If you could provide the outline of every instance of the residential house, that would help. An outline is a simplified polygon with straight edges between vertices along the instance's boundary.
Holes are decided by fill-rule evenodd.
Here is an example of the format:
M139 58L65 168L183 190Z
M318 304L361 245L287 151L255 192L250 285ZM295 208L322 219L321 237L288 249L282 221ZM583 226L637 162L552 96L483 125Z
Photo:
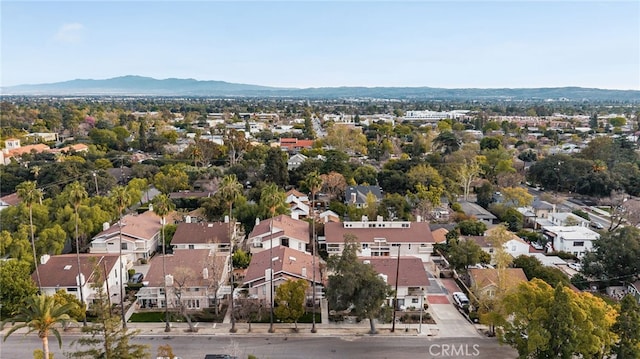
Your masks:
M143 286L136 295L141 308L165 308L164 288L166 284L168 305L169 308L178 308L180 302L188 309L197 310L212 307L223 297L224 287L228 279L230 254L217 255L208 249L193 249L189 250L178 250L164 257L164 270L163 266L163 255L156 255L150 262L150 266Z
M280 138L279 143L281 149L291 152L297 153L304 149L311 149L313 145L314 141L313 140L309 140L293 138Z
M414 308L419 309L422 302L425 303L426 289L429 285L429 279L423 263L420 258L414 257L404 257L363 257L359 258L364 264L370 264L375 271L379 274L392 289L397 289L397 309ZM393 305L392 298L389 298L388 304Z
M477 204L465 201L460 201L459 203L464 213L468 216L476 219L484 223L489 226L497 223L497 217L488 211Z
M288 158L287 163L287 169L290 171L295 169L301 166L303 162L305 162L308 158L308 157L302 154L298 153Z
M290 189L286 194L286 197L285 201L289 204L292 217L296 219L304 217L309 217L311 212L310 204L308 196L294 189Z
M135 261L147 261L156 250L158 246L162 225L160 217L152 211L147 211L141 214L130 214L123 217L121 221L117 222L110 226L107 222L103 226L103 231L97 234L91 241L90 248L90 253L119 253L122 248L122 254L126 256L127 266L131 264ZM122 243L120 247L120 232L122 239Z
M205 223L207 222L193 223L184 222L178 224L176 230L172 239L171 244L174 250L199 249L207 249L211 250L215 253L230 253L235 242L236 234L236 224L227 222Z
M0 197L0 211L11 206L14 206L20 203L20 199L17 194L18 193L14 193Z
M247 242L250 247L251 253L255 253L263 251L273 247L282 246L305 252L310 239L310 226L308 222L293 218L286 215L280 215L271 219L267 219L260 221L256 219L257 223L248 237Z
M325 234L328 255L341 254L344 246L345 235L354 235L361 247L359 255L364 257L375 256L397 256L398 252L403 256L417 256L427 262L433 250L434 239L427 222L391 221L350 221L346 222L329 222L325 224Z
M503 281L504 290L508 291L516 288L518 284L529 281L528 280L522 268L507 268L502 270L494 269L487 269L471 268L469 271L469 287L473 293L478 299L494 297L499 289L500 282ZM500 279L500 273L504 273L504 277Z
M114 303L119 302L120 286L127 282L127 273L125 269L120 276L120 256L116 254L84 254L80 255L80 271L83 284L81 288L85 304L91 304L95 298L97 291L95 287L97 278L101 276L106 280L101 284L105 294ZM81 296L78 290L78 259L76 254L65 254L63 255L43 255L38 266L38 270L43 294L52 295L59 290L64 290L68 293L74 295L79 301ZM37 278L35 270L31 277L37 284Z
M524 222L525 226L535 228L539 228L536 224L538 219L547 219L552 212L554 211L555 207L554 205L548 202L540 200L537 197L531 204L530 206L516 208L524 217Z
M543 234L551 241L553 249L556 251L563 251L571 253L579 257L583 257L585 253L593 248L593 241L599 239L600 234L588 228L580 226L545 226L543 229Z
M449 232L446 228L442 227L431 231L434 239L434 243L446 243L446 236Z
M537 219L538 227L553 226L579 226L587 228L589 225L590 221L574 214L569 212L559 212L557 213L550 213L547 218L541 218Z
M640 280L638 280L636 281L628 284L627 289L628 293L634 296L638 302L639 304L640 302Z
M359 208L367 208L367 197L369 193L374 194L376 202L380 202L383 198L382 189L380 186L366 186L358 185L356 186L351 186L347 187L345 197L345 204L349 205L353 205Z
M509 237L504 244L503 247L508 254L515 258L521 255L525 254L529 254L531 246L524 240L514 233L509 231L503 232ZM499 227L493 227L488 229L485 233L486 238L490 238Z
M270 282L272 282L274 287L273 292L275 296L275 288L289 280L294 280L303 279L308 281L309 287L307 298L312 297L314 285L313 278L313 272L314 268L312 255L287 247L280 246L272 248L272 251L264 251L257 253L252 256L251 261L244 278L244 284L247 288L251 297L265 300L271 303L271 297ZM315 276L315 282L316 298L322 298L323 276L320 270L321 259L316 257Z
M336 213L330 210L327 210L317 215L319 216L318 217L322 223L333 222L340 222L340 216Z

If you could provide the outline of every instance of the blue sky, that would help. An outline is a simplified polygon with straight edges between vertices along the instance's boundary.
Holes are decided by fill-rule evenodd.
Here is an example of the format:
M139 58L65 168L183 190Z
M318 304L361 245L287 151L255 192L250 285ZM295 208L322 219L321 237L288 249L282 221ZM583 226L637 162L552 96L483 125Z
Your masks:
M2 86L63 81L79 78L101 79L126 75L138 75L159 78L178 77L286 87L363 86L423 86L453 88L544 87L573 86L640 90L640 1L446 1L233 1L160 1L0 1L1 30L0 81Z

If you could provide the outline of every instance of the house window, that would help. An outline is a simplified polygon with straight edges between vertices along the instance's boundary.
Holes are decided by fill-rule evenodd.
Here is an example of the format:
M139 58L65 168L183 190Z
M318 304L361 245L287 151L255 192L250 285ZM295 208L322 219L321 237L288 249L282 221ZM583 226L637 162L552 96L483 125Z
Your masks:
M365 249L369 248L369 244L367 243L363 243L362 246L363 249Z
M189 246L188 244L188 249L195 249L195 245L191 244Z
M417 298L412 298L412 303L416 304L419 303L419 299Z
M490 248L489 251L490 254L494 252L494 249L492 248Z
M584 241L576 241L575 243L574 241L574 246L579 247L583 247L584 245Z
M400 247L400 244L398 243L392 243L391 246L394 247Z
M123 250L127 250L127 243L122 243L121 245L121 249Z

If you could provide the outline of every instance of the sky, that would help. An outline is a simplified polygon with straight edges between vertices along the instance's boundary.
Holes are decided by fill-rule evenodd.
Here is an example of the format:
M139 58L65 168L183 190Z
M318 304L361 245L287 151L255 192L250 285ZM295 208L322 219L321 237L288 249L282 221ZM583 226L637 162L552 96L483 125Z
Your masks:
M10 1L0 0L0 85L7 86L65 81L82 78L101 79L127 75L137 75L158 78L189 78L281 87L391 86L461 88L520 88L573 86L640 90L640 1L576 1L570 0L548 1L480 1L233 1Z

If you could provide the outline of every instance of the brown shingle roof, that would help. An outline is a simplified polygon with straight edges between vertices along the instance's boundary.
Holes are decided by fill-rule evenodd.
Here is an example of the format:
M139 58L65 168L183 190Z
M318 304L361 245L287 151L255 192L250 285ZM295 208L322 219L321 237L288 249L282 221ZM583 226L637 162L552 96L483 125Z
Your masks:
M219 278L225 271L224 267L226 260L226 256L216 255L210 255L210 250L206 249L192 249L190 250L179 250L170 255L166 255L165 259L166 273L175 276L182 270L177 268L185 268L190 271L191 277L186 283L187 286L197 286L201 287L205 286L213 280L214 271L211 269L214 265ZM164 283L162 255L156 255L151 259L149 271L144 279L148 284L149 287L162 287ZM208 268L209 279L205 280L203 277L203 268ZM214 261L215 264L210 263Z
M273 237L276 238L283 235L305 242L309 243L309 228L310 226L308 222L294 219L286 215L280 215L273 218ZM263 241L271 239L270 233L271 227L270 228L271 219L265 219L255 226L248 238L254 238L263 235L267 235L262 238Z
M434 243L434 239L427 222L411 222L409 228L354 228L344 227L348 222L341 223L337 222L330 222L325 224L325 234L327 243L344 243L344 234L351 234L355 235L360 243L373 243L375 238L385 238L388 243Z
M302 268L306 268L306 279L312 280L313 276L313 257L306 253L282 246L273 247L273 258L279 258L273 261L273 265L274 279L281 275L289 275L302 278ZM264 281L265 272L270 266L270 260L269 249L253 255L244 279L245 283L255 281L259 283ZM320 259L316 257L316 282L321 282Z
M38 264L41 283L43 287L73 287L77 286L76 279L78 273L77 266L77 259L75 254L65 254L61 255L51 256L45 264ZM113 266L117 264L119 255L115 254L80 254L80 260L81 272L89 284L94 280L93 274L97 264L99 270L103 271L105 265L107 273L111 271ZM35 271L32 275L33 280L36 281L36 276Z
M358 259L364 262L368 261L376 272L387 276L387 284L395 287L396 281L396 273L398 273L399 280L397 285L402 287L407 286L415 287L420 286L429 286L429 281L428 276L425 270L422 260L416 257L400 257L399 269L398 266L398 257L363 257Z
M432 231L432 235L434 239L435 243L442 243L446 242L446 235L449 231L445 228L439 228L437 229Z
M122 232L124 236L139 238L147 240L152 239L154 235L160 231L162 226L161 223L161 218L152 211L147 211L143 213L134 215L130 214L123 217L123 221ZM117 222L105 231L100 232L96 237L99 237L120 232Z
M230 243L229 234L229 223L219 222L214 223L182 223L178 224L176 231L171 242L173 244L191 244L222 243Z

